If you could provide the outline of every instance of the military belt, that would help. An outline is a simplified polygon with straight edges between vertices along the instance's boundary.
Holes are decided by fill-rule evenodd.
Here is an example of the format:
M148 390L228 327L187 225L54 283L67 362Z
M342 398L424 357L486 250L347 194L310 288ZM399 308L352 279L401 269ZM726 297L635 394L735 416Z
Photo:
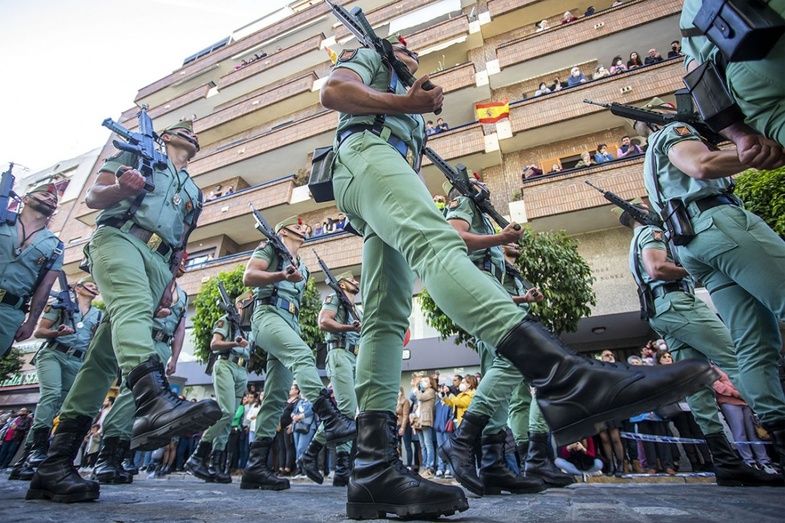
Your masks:
M299 312L299 307L293 302L282 298L276 297L277 298L270 297L266 298L260 298L256 300L256 305L270 305L287 311L291 314L297 316Z
M352 354L357 355L357 345L355 344L343 345L337 342L333 341L329 341L327 344L327 349L330 350L338 350L336 349L345 350Z
M368 131L380 137L381 129L376 130L373 125L361 124L356 124L348 127L342 131L338 137L338 148L351 135ZM405 158L406 158L409 151L409 146L403 140L391 134L386 141L389 144Z
M0 303L5 304L18 309L26 310L26 298L18 296L4 289L0 288Z
M499 282L503 282L504 277L506 270L498 267L494 264L488 259L484 259L475 263L476 266L482 270L489 273L495 277Z
M61 343L57 342L50 342L49 348L65 354L76 358L82 360L86 352L85 350L75 349Z
M241 367L245 367L247 361L245 358L232 353L222 353L224 354L219 354L219 358L225 360L231 361Z
M168 260L173 251L173 247L163 240L158 234L141 227L134 223L120 218L110 218L100 223L99 226L108 226L122 230L146 243L151 250L161 255Z
M168 344L172 341L173 335L166 334L163 330L159 329L153 329L152 333L152 337L154 341L160 342Z
M740 204L732 197L725 194L719 194L706 197L692 202L689 210L691 210L690 214L692 217L709 209L722 205L732 205L737 206Z
M681 292L689 294L693 294L694 292L693 288L688 284L684 282L673 282L658 286L652 289L652 294L654 298L658 298L664 296L669 293L676 292Z

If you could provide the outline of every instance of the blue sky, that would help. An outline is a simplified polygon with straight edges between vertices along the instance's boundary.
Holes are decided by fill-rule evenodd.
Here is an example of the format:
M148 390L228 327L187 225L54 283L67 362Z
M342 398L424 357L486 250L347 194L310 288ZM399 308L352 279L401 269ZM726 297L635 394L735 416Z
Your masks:
M290 2L283 0L137 0L131 2L111 0L0 0L0 69L3 73L0 83L0 171L4 171L11 160L28 167L34 172L103 145L109 132L99 125L105 117L117 118L122 111L132 106L137 90L177 69L186 57L229 35L233 31ZM15 171L19 178L27 173Z

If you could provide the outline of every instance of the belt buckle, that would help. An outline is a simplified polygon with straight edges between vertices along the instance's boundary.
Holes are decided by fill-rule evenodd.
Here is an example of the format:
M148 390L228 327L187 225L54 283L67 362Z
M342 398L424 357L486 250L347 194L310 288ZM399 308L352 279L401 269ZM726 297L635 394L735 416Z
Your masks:
M151 237L147 240L147 245L151 250L155 250L159 248L163 241L161 237L155 233L152 233Z
M288 311L293 315L297 314L296 313L296 307L293 302L288 302Z

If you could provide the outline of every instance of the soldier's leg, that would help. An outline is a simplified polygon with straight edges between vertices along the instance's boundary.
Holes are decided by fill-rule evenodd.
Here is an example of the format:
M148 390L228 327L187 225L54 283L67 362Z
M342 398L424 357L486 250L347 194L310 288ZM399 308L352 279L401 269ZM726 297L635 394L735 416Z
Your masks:
M351 418L355 417L357 413L357 400L355 390L355 374L356 356L343 349L332 350L328 355L328 366L332 369L330 376L334 395L339 411ZM352 444L350 440L339 444L335 447L337 452L350 452Z
M256 422L256 439L263 438L273 438L291 386L293 379L291 371L272 355L268 353L266 372L266 380L264 384L263 396Z
M213 370L213 381L215 392L215 398L219 405L221 410L221 416L218 421L207 429L202 437L203 441L212 443L213 451L223 451L226 445L230 429L230 424L236 410L235 399L235 385L232 372L232 363L227 360L219 358L215 363Z
M482 341L478 341L477 345L480 354L483 377L466 412L482 416L489 416L489 420L483 431L484 435L497 433L507 425L509 400L514 389L524 381L521 374L507 359L497 355L495 348Z
M38 354L35 365L39 380L40 398L36 408L31 430L28 435L28 440L31 441L32 433L39 428L52 428L52 421L60 408L64 399L61 395L63 390L63 370L67 356L54 350L42 349Z
M14 338L18 329L25 319L25 313L20 309L4 304L0 304L0 358L4 357L10 349L14 342Z
M707 386L701 389L697 392L687 397L687 402L698 425L704 434L713 434L723 432L723 426L719 417L719 410L712 387ZM685 346L676 350L671 349L670 351L673 356L674 361L680 361L685 359L694 358L706 359L706 357L702 350L696 350L689 346Z
M531 414L531 410L536 408L536 402L534 402L529 387L525 382L521 381L514 389L509 404L509 425L516 443L519 444L528 440L528 436Z

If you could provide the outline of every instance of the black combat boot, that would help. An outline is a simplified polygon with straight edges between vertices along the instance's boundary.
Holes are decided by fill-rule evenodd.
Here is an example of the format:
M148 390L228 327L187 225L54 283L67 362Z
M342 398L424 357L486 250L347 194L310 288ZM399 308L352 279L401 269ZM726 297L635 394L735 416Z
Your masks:
M104 437L101 446L95 466L91 475L91 479L97 481L102 484L113 484L117 482L117 476L119 465L117 459L117 445L119 441L119 437L113 436L108 437Z
M231 483L232 481L231 476L225 471L224 462L225 452L213 449L211 456L210 465L208 470L215 482L220 483Z
M773 449L779 460L780 469L785 471L785 423L779 424L768 424L764 423L763 426L767 431L771 437Z
M124 468L123 463L124 458L128 455L130 444L130 440L124 440L120 439L117 444L115 456L116 474L115 482L121 484L129 484L133 482L133 474Z
M328 389L322 389L317 399L313 403L313 410L318 416L323 423L325 437L328 445L336 444L353 439L356 434L356 424L355 420L340 412L331 397Z
M519 449L519 453L525 458L522 467L525 477L534 477L540 479L549 487L565 487L575 482L575 478L571 475L565 473L554 465L550 443L550 437L548 433L529 433L530 438L527 452L525 449Z
M379 411L365 411L357 416L357 453L348 486L347 516L351 519L370 519L385 518L389 512L402 518L417 519L434 519L442 515L448 516L468 509L468 504L463 491L459 488L429 481L410 471L401 462L397 452L397 440L396 417L393 412Z
M546 489L545 484L538 478L517 475L507 468L505 463L504 446L506 434L503 430L497 433L485 435L481 438L482 445L481 462L479 476L484 488L484 495L499 495L503 490L514 494L533 493L540 492Z
M606 428L608 422L619 422L644 411L653 410L663 404L678 401L717 379L717 374L706 360L684 360L673 365L655 366L632 366L622 363L608 363L577 355L535 319L528 317L507 333L497 346L497 352L511 361L529 383L537 389L536 399L558 445L569 444Z
M157 357L152 357L128 373L127 382L133 393L136 405L132 447L141 450L153 450L163 446L176 436L187 436L205 429L216 422L221 416L221 411L216 401L211 399L200 401L196 403L180 399L170 388L164 372L164 367Z
M36 468L46 459L49 446L49 438L51 427L44 427L33 430L33 445L31 453L27 460L30 467L34 469Z
M269 437L265 438L258 438L251 444L249 458L247 465L243 473L240 486L241 489L282 490L290 488L289 480L285 478L278 478L268 464L268 458L273 439Z
M198 478L211 483L214 479L208 467L208 462L212 449L212 442L200 441L198 447L185 463L185 469L193 475Z
M784 486L782 474L768 474L743 462L736 452L731 446L723 432L704 435L713 459L715 478L717 485L724 486Z
M33 477L26 495L26 499L50 499L55 502L67 503L94 500L99 498L100 487L98 482L82 479L73 463L86 434L92 423L92 419L87 416L78 416L74 419L68 418L61 420L50 446L46 460L40 464Z
M301 458L300 463L302 470L308 478L318 484L322 484L324 479L323 475L320 473L318 465L318 455L325 446L312 437L312 440Z
M27 443L25 445L23 454L17 462L13 464L11 471L8 478L10 480L30 480L34 472L27 461L27 460L32 451L32 443ZM29 475L31 477L25 478L21 477Z
M130 440L123 440L122 443L125 449L125 453L124 458L122 462L122 466L124 470L133 476L139 475L139 469L136 465L134 460L135 454L135 449L130 449Z
M439 456L451 466L456 480L465 488L478 496L482 496L485 488L476 471L474 449L480 444L482 432L489 420L489 416L481 415L466 411L459 426L438 449Z
M347 486L351 474L350 459L350 453L343 451L336 451L336 460L333 481L333 486L339 487L343 487Z

